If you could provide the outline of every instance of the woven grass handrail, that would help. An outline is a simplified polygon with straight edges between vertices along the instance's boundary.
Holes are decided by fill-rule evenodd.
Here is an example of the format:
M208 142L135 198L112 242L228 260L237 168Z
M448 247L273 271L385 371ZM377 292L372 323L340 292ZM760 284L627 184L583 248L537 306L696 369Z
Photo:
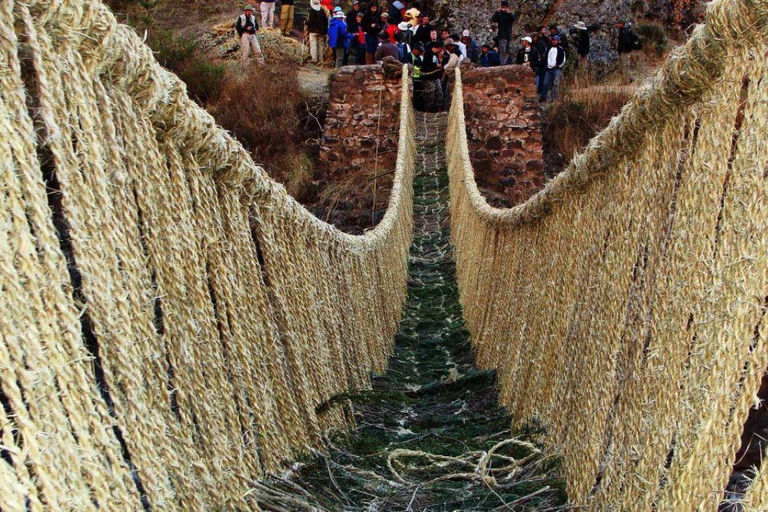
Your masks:
M490 208L477 189L468 152L460 73L457 77L447 139L451 193L451 219L461 300L481 367L498 369L502 399L520 424L535 418L547 428L550 445L561 454L571 501L596 510L717 510L739 447L742 429L768 363L766 300L768 293L768 49L768 1L716 0L709 5L706 24L697 28L688 43L674 53L655 77L556 179L528 202L508 210ZM763 464L743 501L749 510L768 507L768 464Z
M247 152L186 96L184 84L156 63L150 50L97 0L17 1L0 3L0 423L0 509L232 509L255 508L248 495L249 481L278 468L320 442L324 432L350 425L343 407L316 408L342 392L370 387L370 372L384 368L405 299L408 249L412 234L412 187L415 150L407 71L403 75L397 167L387 213L375 229L361 236L348 235L312 216L253 163Z

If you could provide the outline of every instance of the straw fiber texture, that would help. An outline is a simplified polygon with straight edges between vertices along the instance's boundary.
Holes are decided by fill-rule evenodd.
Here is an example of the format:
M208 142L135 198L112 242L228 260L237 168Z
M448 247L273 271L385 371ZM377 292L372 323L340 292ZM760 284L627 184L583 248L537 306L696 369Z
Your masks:
M520 423L536 417L548 429L551 446L561 453L571 501L598 510L714 510L722 498L743 425L768 364L766 301L768 286L768 91L767 0L720 0L710 3L707 20L610 124L565 171L529 202L509 210L491 209L478 191L468 155L460 75L457 80L447 139L452 203L452 226L462 303L481 367L498 369L502 401ZM768 464L764 464L744 503L750 508L764 510L768 507Z
M246 151L186 96L184 85L154 61L151 51L99 2L87 0L7 2L0 3L0 371L0 510L156 509L257 508L248 501L248 480L275 469L318 442L324 431L349 425L342 406L315 413L318 406L342 391L369 388L370 372L384 368L405 299L408 249L412 231L412 177L415 151L408 87L403 87L398 164L388 211L376 229L363 236L349 236L314 218L252 162Z

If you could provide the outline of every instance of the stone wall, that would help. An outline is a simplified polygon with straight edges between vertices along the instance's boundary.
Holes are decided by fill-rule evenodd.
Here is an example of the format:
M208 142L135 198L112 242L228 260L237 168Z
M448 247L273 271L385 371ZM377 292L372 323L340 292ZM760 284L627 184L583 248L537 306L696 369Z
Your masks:
M370 174L374 171L378 145L378 173L393 170L396 162L401 88L401 77L394 74L386 74L380 65L372 66L348 66L342 68L331 77L329 105L322 140L319 169L327 178L336 179L364 169L370 169Z
M493 205L508 206L523 202L543 187L544 180L541 123L533 72L529 68L521 66L506 66L493 68L476 68L465 71L463 75L465 111L469 149L478 185Z

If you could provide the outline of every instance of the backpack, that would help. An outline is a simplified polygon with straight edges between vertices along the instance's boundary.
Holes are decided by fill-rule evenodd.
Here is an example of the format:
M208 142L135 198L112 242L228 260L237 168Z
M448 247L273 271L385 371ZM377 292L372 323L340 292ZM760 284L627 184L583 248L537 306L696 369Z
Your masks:
M403 42L398 42L397 45L399 57L399 61L402 62L406 62L406 59L408 52L407 44Z
M631 48L633 51L637 50L641 50L643 45L641 40L630 28L629 33L629 35L631 44Z

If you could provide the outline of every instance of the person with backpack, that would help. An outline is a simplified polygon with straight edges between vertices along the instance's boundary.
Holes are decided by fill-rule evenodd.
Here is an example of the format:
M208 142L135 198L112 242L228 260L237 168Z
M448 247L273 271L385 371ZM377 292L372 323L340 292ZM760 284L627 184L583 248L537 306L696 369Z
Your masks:
M328 29L328 44L333 49L335 58L335 67L342 67L347 57L348 49L350 41L354 39L354 35L349 33L345 21L345 15L341 8L337 6L334 10Z
M563 69L567 61L566 54L563 48L559 45L561 37L556 35L551 37L552 46L547 55L547 71L542 92L539 100L543 102L549 99L555 100Z
M326 7L322 5L320 0L310 0L310 6L308 18L305 22L305 26L309 36L310 55L313 63L320 64L324 61L324 56L330 18L330 13Z
M408 63L408 57L411 53L411 49L408 43L404 41L404 34L401 32L397 32L395 35L395 45L397 46L399 58L400 62L404 63Z
M403 21L398 26L398 30L402 35L403 40L406 44L410 45L412 41L413 32L412 31L412 26L410 23Z
M365 35L366 64L375 64L375 54L377 50L379 42L379 33L382 28L382 24L377 3L373 0L369 5L366 11L361 25Z
M517 16L510 11L509 1L502 0L500 8L492 15L491 22L497 24L497 31L496 40L499 50L500 58L503 66L507 63L509 48L512 37L512 28Z
M247 65L249 56L252 51L259 65L264 65L264 59L256 33L258 32L259 26L255 16L253 7L249 4L245 6L242 14L238 16L235 27L236 31L240 38L242 50L242 61L243 65Z
M624 21L620 21L615 25L618 31L617 38L617 51L618 51L622 67L622 72L626 73L631 69L631 53L633 50L633 33L630 27L626 25Z

